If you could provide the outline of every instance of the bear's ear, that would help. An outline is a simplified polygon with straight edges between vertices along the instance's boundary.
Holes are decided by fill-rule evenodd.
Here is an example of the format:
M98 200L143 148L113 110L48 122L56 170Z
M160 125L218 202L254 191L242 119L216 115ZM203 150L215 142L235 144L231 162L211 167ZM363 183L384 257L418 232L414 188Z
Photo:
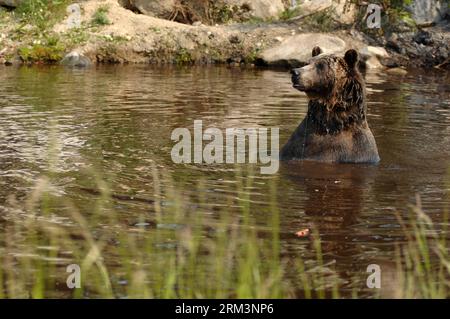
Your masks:
M349 68L351 69L355 68L356 65L359 59L359 56L356 50L352 49L349 49L345 54L344 59L346 62Z
M322 49L318 46L315 46L312 51L312 57L314 57L322 53Z

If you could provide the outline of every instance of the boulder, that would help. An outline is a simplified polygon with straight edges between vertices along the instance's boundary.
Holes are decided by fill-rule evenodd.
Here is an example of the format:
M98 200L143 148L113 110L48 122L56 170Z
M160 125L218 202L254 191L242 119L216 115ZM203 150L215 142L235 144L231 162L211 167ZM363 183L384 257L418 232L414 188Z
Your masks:
M361 58L362 61L367 69L377 69L384 68L380 61L384 59L389 58L389 55L385 48L381 47L370 46L366 46L359 51Z
M70 67L87 67L91 65L91 60L79 52L73 51L69 53L59 62L63 65Z
M0 0L0 6L17 7L22 1L23 0Z
M410 9L412 13L413 18L417 24L429 24L434 22L438 22L443 19L448 12L449 8L449 0L414 0L410 6Z
M147 15L167 19L173 14L175 7L177 3L177 0L119 0L119 3L124 7L133 11L141 13Z
M285 9L285 7L282 0L251 0L253 1L247 0L223 0L224 4L231 6L246 7L250 9L250 13L253 17L262 19L266 20L267 19L272 19L275 18L276 20Z
M356 18L357 18L358 8L355 4L347 0L333 0L333 10L332 15L335 20L343 24L350 24L354 23Z
M346 48L346 43L338 37L319 33L305 33L288 37L275 46L262 51L258 59L267 65L292 66L298 66L306 64L311 57L312 49L316 46L320 46L324 54L343 54Z
M356 17L357 13L357 8L355 4L350 2L346 0L301 0L297 2L298 7L299 5L300 16L305 16L326 10L329 10L332 18L337 21L344 24L349 24L353 23Z
M380 69L384 68L384 67L376 56L372 56L362 61L363 65L364 63L365 68L370 70L373 69Z
M333 0L300 0L298 6L299 4L302 14L310 14L331 8L333 4Z
M398 67L394 68L391 68L386 70L386 72L390 74L401 75L406 75L408 73L406 69Z
M203 1L196 1L182 2L179 0L119 0L120 5L130 10L151 16L167 19L176 17L177 13L184 12L180 15L186 15L185 20L205 18L205 6ZM243 9L252 17L266 20L267 19L277 19L285 9L285 7L282 0L219 0L214 3L215 9L219 9L227 6L233 8ZM181 22L187 22L182 20Z
M360 50L360 53L362 57L368 57L375 56L379 58L387 58L390 56L389 55L385 48L381 47L370 46L366 46Z
M79 4L75 3L70 5L66 8L66 11L68 15L67 22L66 21L68 29L73 28L77 28L81 27L81 8Z

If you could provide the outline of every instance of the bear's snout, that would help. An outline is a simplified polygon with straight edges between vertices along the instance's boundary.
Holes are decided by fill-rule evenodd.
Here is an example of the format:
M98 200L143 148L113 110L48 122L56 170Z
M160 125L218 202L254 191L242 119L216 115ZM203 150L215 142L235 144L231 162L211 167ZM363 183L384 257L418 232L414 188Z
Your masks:
M304 86L301 82L301 75L302 71L300 68L296 68L291 70L292 81L293 87L299 90L304 90Z
M295 76L299 76L300 74L300 69L296 68L291 70L291 75Z

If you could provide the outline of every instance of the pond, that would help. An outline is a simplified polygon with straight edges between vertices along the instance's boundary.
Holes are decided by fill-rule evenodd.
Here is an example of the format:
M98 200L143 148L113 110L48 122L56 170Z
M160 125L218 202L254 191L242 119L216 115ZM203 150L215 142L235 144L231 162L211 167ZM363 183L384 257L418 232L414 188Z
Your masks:
M4 256L3 273L8 274L8 267L22 269L28 259L44 261L48 267L65 265L76 253L62 252L57 241L25 240L29 228L20 226L27 218L26 204L35 192L40 176L49 176L52 200L39 206L39 211L50 205L51 212L43 215L49 222L68 227L73 226L73 218L67 217L67 208L54 198L68 198L88 221L94 238L100 238L102 232L115 233L114 225L105 226L100 215L95 212L102 196L97 190L100 180L108 186L112 197L102 209L104 214L114 210L116 226L131 239L137 231L148 233L163 229L167 234L158 238L150 254L168 259L174 255L180 239L171 233L180 232L186 224L160 221L166 208L176 205L163 190L170 184L181 200L181 204L191 217L201 214L210 221L218 221L227 214L231 223L238 223L250 215L247 226L256 229L260 240L271 242L273 231L269 225L275 206L279 220L276 230L281 257L287 265L283 281L289 284L292 297L303 289L296 274L289 272L290 265L300 255L307 264L316 258L311 239L294 236L297 231L308 228L320 237L323 268L331 268L339 276L341 294L351 294L355 287L361 295L368 294L365 283L367 265L378 264L395 278L396 243L405 240L396 215L408 216L408 208L419 196L423 209L438 226L442 224L443 214L450 205L450 74L431 70L413 70L404 76L380 72L367 74L368 120L377 142L381 159L379 165L329 164L309 162L282 162L276 174L262 175L256 165L207 164L174 164L170 155L174 143L170 135L175 128L193 128L194 120L203 120L203 127L232 128L279 127L281 147L306 114L307 100L304 94L292 89L288 71L245 68L200 67L100 66L84 70L55 67L0 67L0 212L1 252ZM103 260L110 273L112 286L130 286L130 280L123 280L123 260L118 256L117 249L133 249L126 235L120 239L104 241ZM46 296L68 296L69 290L47 284L43 289ZM34 282L35 266L44 264L32 262L26 270L30 282ZM195 262L209 264L216 257L205 252ZM192 234L206 240L211 229ZM47 277L65 277L64 268L61 275L47 273ZM73 242L81 241L80 236L71 236ZM16 295L26 296L25 287ZM101 295L93 289L88 296ZM134 263L141 257L131 256ZM128 295L122 291L115 296ZM57 254L48 253L60 249Z

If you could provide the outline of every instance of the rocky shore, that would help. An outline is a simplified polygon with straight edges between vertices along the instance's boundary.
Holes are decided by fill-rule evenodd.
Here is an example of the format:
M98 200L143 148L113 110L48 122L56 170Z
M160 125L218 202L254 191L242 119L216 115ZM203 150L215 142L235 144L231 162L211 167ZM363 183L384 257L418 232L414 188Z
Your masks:
M436 22L416 24L412 27L387 30L365 30L357 25L357 12L343 11L337 16L338 6L329 11L315 7L314 12L290 10L287 6L291 3L273 1L268 3L268 9L258 12L250 7L245 10L244 3L237 7L229 7L231 12L218 12L219 19L234 19L218 24L206 12L204 16L185 12L174 19L174 12L168 9L155 14L142 14L145 9L134 8L120 0L93 0L74 3L70 1L63 7L47 16L33 17L33 13L14 7L19 0L0 0L0 4L8 6L0 9L0 64L61 63L74 66L86 66L97 63L199 64L225 63L233 65L255 65L281 67L303 65L309 57L312 47L320 45L326 53L339 54L352 47L360 51L365 68L390 68L427 67L449 68L450 46L450 26L446 15Z

